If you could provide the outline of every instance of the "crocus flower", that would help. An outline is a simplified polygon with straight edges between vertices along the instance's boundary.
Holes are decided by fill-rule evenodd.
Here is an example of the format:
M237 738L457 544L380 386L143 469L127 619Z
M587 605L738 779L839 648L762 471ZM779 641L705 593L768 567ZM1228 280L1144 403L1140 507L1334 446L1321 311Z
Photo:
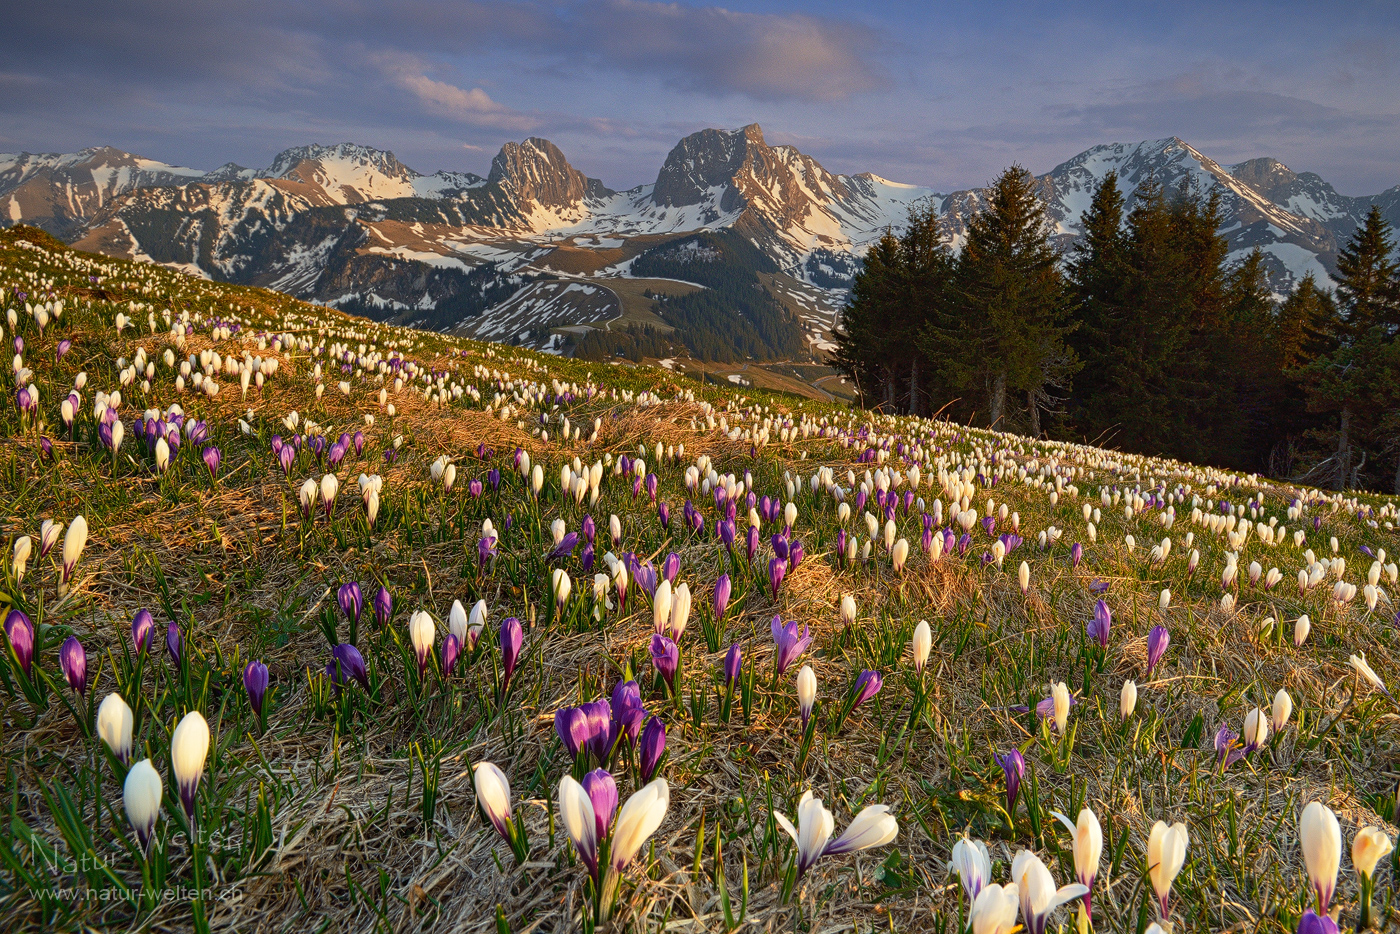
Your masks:
M652 716L647 721L640 735L639 761L643 783L651 782L662 763L666 747L666 735L664 723L659 717Z
M721 575L716 582L713 597L713 606L715 618L718 621L723 621L732 590L732 584L728 573Z
M1111 611L1103 599L1099 599L1095 605L1092 618L1086 625L1086 632L1089 638L1094 641L1102 648L1107 648L1111 627L1112 616Z
M680 559L678 554L671 552L663 562L661 572L665 580L673 584L680 568Z
M547 556L548 560L555 560L571 556L578 542L579 538L578 533L574 532L567 532L557 543Z
M809 665L804 665L798 674L796 681L796 689L800 715L804 732L808 725L816 698L817 682L813 669Z
M1248 754L1263 746L1267 739L1269 732L1269 719L1262 709L1256 707L1245 716L1243 733L1244 745L1243 754Z
M521 860L524 854L525 842L514 822L511 810L509 782L503 771L493 763L481 762L473 765L473 782L477 803L483 813L500 835L517 854L517 861Z
M442 661L444 674L451 675L462 649L462 643L457 635L449 633L444 642L444 647L442 653Z
M878 671L870 670L863 670L856 681L851 709L853 710L859 707L879 692L882 686L882 678Z
M1125 720L1132 716L1137 702L1138 694L1136 683L1131 679L1126 679L1120 691L1120 717Z
M136 834L143 852L148 853L159 814L163 795L163 781L149 759L143 759L134 765L128 773L123 786L123 806L129 822Z
M612 871L621 872L633 861L647 840L656 830L664 819L669 803L669 787L664 778L656 778L632 795L623 806L614 824L609 860Z
M590 734L590 726L587 715L580 707L567 707L556 711L554 722L556 733L573 760L577 760L580 752L586 748Z
M178 625L176 621L172 620L168 624L166 636L166 644L167 650L174 664L178 666L181 662L181 633Z
M370 688L367 674L367 670L363 657L356 647L348 643L340 643L332 649L332 661L327 666L327 673L338 688L349 679L353 679L360 683L363 689L368 692Z
M798 823L796 828L786 816L774 810L773 817L782 829L792 838L797 847L796 875L799 880L825 854L837 855L870 848L890 842L897 836L898 824L886 805L869 805L851 822L846 831L836 840L829 839L835 827L832 815L824 806L821 799L814 798L809 788L800 799L797 811Z
M35 637L34 627L28 616L20 610L11 610L6 617L4 628L11 649L26 677L31 674Z
M136 613L131 624L131 632L133 647L138 654L148 651L153 643L155 626L152 614L148 611L143 609Z
M1015 923L1019 909L1019 893L1016 884L1000 885L992 884L984 887L972 905L969 915L969 925L973 934L1010 934L1021 927Z
M118 760L125 764L129 762L132 750L133 736L133 713L120 694L112 693L106 696L99 706L96 721L98 735L109 748Z
M559 807L561 821L580 859L586 867L596 886L599 882L598 848L599 844L598 823L590 797L582 785L566 774L561 780L559 788Z
M1011 875L1019 895L1022 918L1027 934L1044 934L1051 914L1060 906L1087 893L1087 887L1081 883L1066 885L1057 890L1052 876L1039 857L1027 850L1021 850L1014 856Z
M643 723L649 717L642 703L639 688L635 681L626 681L614 686L611 702L611 714L615 729L619 736L626 735L630 744L636 746Z
M1151 884L1158 899L1161 916L1164 922L1170 915L1169 903L1172 886L1184 863L1189 837L1185 824L1179 822L1169 827L1164 821L1157 821L1151 830L1147 848L1147 859Z
M63 529L63 524L49 520L43 520L40 531L40 557L45 559L56 544Z
M211 479L216 477L221 461L221 454L220 449L216 446L211 445L203 448L201 454L202 459L208 469Z
M1103 837L1101 825L1091 810L1084 808L1079 813L1077 822L1073 822L1063 813L1051 812L1069 831L1071 835L1076 877L1085 890L1083 895L1084 911L1092 917L1091 893L1099 867L1103 844Z
M1071 554L1073 566L1077 568L1082 561L1083 553L1083 545L1077 542L1071 547Z
M742 666L742 655L739 643L732 643L727 652L724 664L724 672L726 688L732 688L738 681Z
M1148 636L1147 643L1147 668L1145 677L1150 678L1153 670L1165 654L1170 643L1170 633L1165 627L1158 625L1153 627Z
M952 846L950 867L958 876L969 902L969 906L973 905L991 877L991 863L989 853L985 844L964 835Z
M72 521L65 536L62 554L62 572L61 579L65 583L70 580L77 563L85 547L88 536L88 527L83 515L78 515Z
M674 681L679 664L679 650L674 641L659 633L655 633L652 637L650 648L653 661L658 673L669 687L674 691Z
M80 695L85 694L87 683L87 662L85 650L76 636L70 635L61 646L60 653L61 668L70 687L76 693Z
M775 663L776 675L780 678L790 665L804 654L813 639L808 626L803 625L799 631L797 620L782 623L780 616L774 615L771 624L771 630L775 645Z
M590 799L595 819L595 827L598 839L602 840L608 837L610 826L618 806L618 792L615 780L606 769L599 768L591 771L584 775L581 786Z
M511 678L516 668L523 642L523 630L518 618L510 617L502 621L500 632L500 645L502 660L503 682L503 694L508 689Z
M341 610L352 625L357 624L363 608L363 597L361 589L358 583L352 581L341 586L337 593L337 601Z
M927 663L932 644L931 629L926 621L922 620L915 627L911 644L912 659L916 671L922 673Z
M1303 913L1296 930L1296 934L1339 934L1340 930L1337 922L1329 915L1319 915L1310 909Z
M1020 750L1014 747L1006 753L995 756L997 763L1003 769L1006 785L1007 813L1014 816L1019 793L1020 785L1025 773L1026 765L1025 760Z
M1275 734L1281 732L1286 726L1291 716L1293 705L1291 697L1285 689L1280 688L1273 698L1270 716L1270 727Z
M784 558L775 557L769 561L769 577L771 592L772 596L776 596L788 570L788 563Z
M388 625L392 618L394 601L391 592L385 587L381 586L376 593L373 603L373 608L376 622L381 628Z
M561 613L568 602L572 587L572 581L567 571L561 568L554 568L551 574L551 592L554 597L557 610Z
M1342 849L1342 841L1339 823L1333 810L1314 800L1305 807L1299 820L1298 833L1306 868L1316 897L1316 910L1321 915L1326 915L1335 890Z
M170 749L172 771L179 789L181 801L188 817L193 821L196 793L203 773L209 745L210 735L208 724L200 711L191 711L182 718L172 734Z
M243 681L250 705L255 715L262 716L265 694L269 684L269 671L266 665L259 660L252 660L245 667L243 673Z

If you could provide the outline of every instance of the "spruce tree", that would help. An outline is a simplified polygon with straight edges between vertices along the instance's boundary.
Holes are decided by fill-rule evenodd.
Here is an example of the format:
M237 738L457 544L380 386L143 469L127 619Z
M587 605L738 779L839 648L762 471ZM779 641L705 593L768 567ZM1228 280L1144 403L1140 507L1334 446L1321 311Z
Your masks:
M1035 192L1035 179L1018 164L1006 170L992 185L986 208L969 220L966 240L956 265L949 304L930 329L925 343L941 349L949 381L960 389L979 392L985 400L988 424L1004 428L1009 395L1024 393L1027 403L1025 414L1032 431L1036 430L1047 387L1066 389L1079 364L1064 338L1070 330L1068 294L1060 268L1060 255L1051 243L1045 205Z

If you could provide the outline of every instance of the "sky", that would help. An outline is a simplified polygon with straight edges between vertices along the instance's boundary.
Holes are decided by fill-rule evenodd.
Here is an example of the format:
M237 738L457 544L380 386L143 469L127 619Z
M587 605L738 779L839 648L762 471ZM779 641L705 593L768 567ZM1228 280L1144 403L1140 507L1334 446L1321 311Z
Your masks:
M980 185L1014 162L1040 174L1095 144L1178 136L1221 164L1270 155L1298 171L1315 171L1346 195L1373 194L1400 183L1400 2L1268 3L882 2L734 2L726 6L629 0L451 0L289 0L211 3L200 0L0 0L7 35L0 63L0 151L55 152L106 144L166 162L210 170L227 162L262 168L292 145L351 141L390 150L416 171L486 171L502 143L535 135L554 141L577 168L619 190L651 181L677 139L698 129L761 123L768 143L791 143L837 173L871 172L894 180L949 191Z

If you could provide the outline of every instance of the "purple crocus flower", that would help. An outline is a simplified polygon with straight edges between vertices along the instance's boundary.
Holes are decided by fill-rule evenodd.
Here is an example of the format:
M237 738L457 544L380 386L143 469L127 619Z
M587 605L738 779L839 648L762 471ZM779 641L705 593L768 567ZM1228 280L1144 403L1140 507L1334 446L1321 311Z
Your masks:
M500 644L502 660L503 680L503 695L508 688L511 678L516 668L523 642L523 630L517 617L509 617L502 622L500 633Z
M243 674L243 681L250 705L255 715L262 717L265 694L269 684L269 671L266 665L259 660L252 660L245 667Z
M632 578L649 597L654 595L658 582L656 570L649 562L639 566L635 566L635 557L633 557L634 567L631 573Z
M1230 730L1229 725L1222 725L1215 735L1214 740L1214 746L1217 757L1217 763L1222 766L1222 771L1245 756L1244 751L1235 745L1239 735Z
M1083 553L1083 546L1077 541L1071 548L1071 555L1073 566L1077 568L1082 561Z
M770 544L775 555L778 559L787 560L789 555L789 541L783 534L777 533L772 536L770 540Z
M569 532L562 537L560 541L548 554L548 560L554 560L570 557L578 543L579 537L577 532Z
M769 563L769 576L772 595L776 596L788 569L788 564L786 560L775 556Z
M801 541L793 539L789 547L789 554L788 559L791 571L795 571L805 555L805 550Z
M178 624L172 619L167 626L166 643L167 649L170 656L174 663L178 666L181 661L181 634Z
M645 484L647 492L651 501L655 503L657 498L658 480L656 473L649 473L645 479Z
M381 586L374 597L373 608L376 623L382 628L388 625L392 618L393 614L394 601L391 593L386 587Z
M812 640L809 628L805 625L799 630L797 621L782 622L780 616L774 615L771 624L771 630L775 645L775 663L777 676L781 677L788 667L805 653Z
M605 764L610 757L619 734L612 715L611 705L607 699L602 698L580 704L580 708L587 719L588 727L587 748L597 762Z
M590 542L584 545L580 558L582 571L586 574L592 572L596 554L594 544Z
M444 674L450 676L453 672L457 661L462 649L461 642L455 634L449 633L444 642L442 660Z
M1329 915L1319 915L1309 908L1300 919L1295 934L1339 934L1340 929L1337 922Z
M759 541L759 535L758 528L753 526L749 526L746 536L746 554L748 563L752 563L757 552Z
M648 715L642 703L639 687L635 681L620 682L613 690L611 706L612 728L616 736L626 735L629 743L633 746L637 744L640 731Z
M732 590L732 584L729 576L726 572L718 578L714 589L713 602L714 613L716 621L722 621L725 615Z
M658 504L657 510L660 523L664 529L669 530L670 512L668 504L663 501Z
M555 726L556 732L565 748L569 753L571 760L577 760L581 751L585 749L589 738L589 724L587 714L579 707L566 707L557 711L555 715Z
M291 444L283 444L277 454L279 462L286 475L289 475L296 457L296 450Z
M1095 605L1092 618L1086 625L1086 632L1089 638L1096 642L1102 648L1107 648L1110 634L1112 618L1111 610L1103 599L1099 599Z
M731 689L737 682L740 676L742 668L742 651L739 643L734 643L729 647L724 664L724 672L726 688Z
M838 566L844 566L846 553L847 536L844 529L838 529L836 537L836 551Z
M154 636L154 621L151 613L144 609L136 612L131 625L131 633L134 650L139 654L148 650L152 647Z
M1158 624L1149 633L1147 641L1147 670L1146 677L1150 678L1153 670L1164 655L1170 643L1170 635L1168 629Z
M652 636L650 647L653 662L658 672L670 689L674 690L674 682L679 665L679 649L675 642L663 635L657 633Z
M338 689L350 678L358 682L367 693L370 689L367 674L367 670L363 657L356 647L348 643L341 643L332 648L332 662L327 665L327 672Z
M596 535L596 525L592 515L585 515L581 525L581 531L584 538L590 544L594 543Z
M719 521L717 528L717 532L718 536L725 546L727 551L732 552L737 533L736 524L733 519L726 518Z
M365 443L365 436L363 431L357 431L354 435L352 439L353 446L357 457L362 456Z
M60 650L60 658L61 668L70 687L75 693L81 695L86 692L87 682L87 665L86 652L76 636L70 635L63 644Z
M1026 768L1025 760L1018 748L1013 748L1006 753L995 757L997 764L1003 769L1006 785L1007 814L1014 815L1019 794L1019 790Z
M882 686L882 678L878 671L870 670L863 670L856 681L854 697L851 709L853 710L859 707L879 692Z
M357 625L363 608L363 597L361 589L357 582L352 581L342 585L337 591L337 600L340 608L349 622L353 625Z
M210 445L204 448L201 453L202 458L209 472L212 479L216 477L221 461L221 452L217 446Z
M589 772L584 776L581 785L588 796L594 811L596 826L597 840L601 841L607 838L612 819L618 807L619 795L614 777L605 769L601 768Z
M640 747L640 767L643 784L648 783L652 780L662 763L665 754L666 738L664 722L658 717L653 716L647 722L641 736Z
M58 342L56 349L56 362L61 361L71 348L72 344L71 339L63 339Z
M480 539L478 543L478 558L479 568L484 569L488 561L496 556L497 539L491 536L487 536Z
M662 575L665 580L674 584L680 565L680 558L678 554L674 552L670 552L662 564Z

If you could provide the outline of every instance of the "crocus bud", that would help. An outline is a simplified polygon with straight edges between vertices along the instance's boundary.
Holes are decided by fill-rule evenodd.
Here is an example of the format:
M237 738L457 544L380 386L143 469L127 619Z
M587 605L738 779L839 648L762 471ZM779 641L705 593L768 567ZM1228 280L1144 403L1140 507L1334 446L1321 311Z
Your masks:
M85 547L88 536L88 527L84 517L80 514L72 520L64 539L62 554L62 581L65 583L71 579L75 567Z
M373 605L376 623L382 628L388 624L392 618L393 612L393 598L391 592L385 587L381 586L375 596Z
M1125 720L1132 716L1137 702L1138 693L1135 681L1129 679L1124 682L1120 694L1120 716Z
M664 723L659 717L652 716L644 726L640 739L640 768L643 783L650 783L663 763L666 747L666 735Z
M817 689L817 680L814 672L810 666L804 665L797 675L796 686L800 714L804 731L808 724L814 705Z
M35 630L28 616L20 610L11 610L6 617L4 628L10 648L25 676L31 675L35 641Z
M1378 827L1364 827L1357 833L1352 846L1352 856L1353 864L1358 874L1367 877L1373 876L1378 861L1393 850L1392 840Z
M131 624L131 631L133 647L138 654L149 651L153 642L155 626L153 617L149 611L143 609L136 613Z
M687 583L683 582L675 589L672 600L670 623L671 639L676 640L680 639L687 625L692 603L690 591Z
M149 759L144 759L133 765L127 775L123 790L123 803L125 812L143 850L148 853L159 813L163 794L163 783L158 772Z
M71 689L79 695L85 694L87 683L87 663L85 650L76 636L70 635L63 644L60 650L60 661L62 670Z
M841 597L839 609L839 617L843 625L848 628L855 623L857 612L857 607L852 595L846 594Z
M737 681L740 675L742 664L742 653L739 643L732 643L727 652L724 667L726 687L732 687Z
M908 541L901 537L893 546L891 553L892 566L896 573L902 573L908 557L909 549Z
M40 536L40 557L44 558L48 555L57 542L63 529L63 524L49 520L45 520L41 525Z
M188 817L193 819L197 789L203 773L210 739L209 727L203 715L197 711L191 711L185 715L176 727L172 736L170 750L172 771L179 789L181 800Z
M720 576L716 583L714 591L714 600L713 604L715 619L719 621L723 621L732 590L732 584L729 576L726 572Z
M120 762L126 765L129 761L132 749L133 735L133 713L122 697L115 692L106 696L99 706L96 721L98 735Z
M1283 730L1289 721L1293 707L1291 697L1285 689L1280 688L1273 698L1271 710L1271 727L1275 735Z
M1310 632L1311 624L1308 615L1304 614L1297 618L1294 629L1294 639L1295 647L1301 647L1306 640Z
M1298 833L1305 863L1317 901L1318 914L1326 914L1336 886L1336 879L1340 863L1342 843L1339 824L1333 810L1314 800L1305 807L1299 821Z
M246 665L243 674L243 681L251 708L255 715L261 717L263 710L263 704L269 681L269 671L266 665L259 660L253 660Z
M508 688L511 678L516 667L523 642L523 630L518 619L513 616L502 621L500 633L500 644L502 660L503 682L503 692Z
M427 612L419 610L410 617L409 632L411 641L416 653L420 677L425 671L432 654L436 633L435 624L431 616Z
M363 597L361 589L357 582L352 581L342 585L337 591L337 601L341 610L352 625L357 624L363 608Z
M13 557L13 568L17 581L22 581L32 549L32 539L28 536L21 536L14 542Z
M916 671L922 673L927 662L931 649L931 629L926 621L922 620L915 627L912 642L912 649L913 661Z
M1028 562L1022 561L1018 570L1018 582L1024 595L1028 592L1030 581L1030 568Z

